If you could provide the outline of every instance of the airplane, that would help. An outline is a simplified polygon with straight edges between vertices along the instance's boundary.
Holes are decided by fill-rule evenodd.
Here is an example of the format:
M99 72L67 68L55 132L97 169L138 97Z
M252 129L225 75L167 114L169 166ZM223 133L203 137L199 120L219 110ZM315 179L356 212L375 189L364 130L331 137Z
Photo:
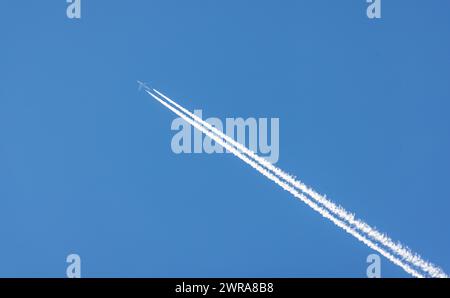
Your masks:
M147 86L147 84L138 80L137 82L139 86L138 85L138 89L139 91L143 89L144 88L146 90L151 90L151 88Z

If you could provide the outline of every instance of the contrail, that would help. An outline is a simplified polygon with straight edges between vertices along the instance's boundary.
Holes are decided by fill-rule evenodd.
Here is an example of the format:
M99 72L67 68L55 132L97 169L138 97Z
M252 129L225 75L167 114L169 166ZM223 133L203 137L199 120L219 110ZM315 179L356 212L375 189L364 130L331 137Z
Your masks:
M403 260L417 267L426 272L432 277L440 277L444 278L448 277L440 268L422 259L419 255L412 252L400 243L396 243L389 237L373 228L366 223L360 220L340 206L338 206L324 196L319 194L304 184L282 170L276 167L266 160L217 129L205 121L181 106L157 90L152 90L190 117L204 126L213 133L234 146L280 178L284 179L289 184L300 191L309 195L316 201L322 205L332 213L366 235L370 238L378 242L389 249Z
M235 148L216 135L212 133L204 127L176 109L151 92L147 90L145 91L162 104L196 128L228 150L236 156L248 164L269 179L273 181L281 187L306 204L324 217L328 219L354 237L365 244L370 248L378 252L389 260L403 269L408 273L415 277L423 278L423 275L412 267L382 248L378 245L359 233L342 221L338 219L327 210L312 201L303 194L299 192L289 185L284 182L254 161L250 159Z
M355 227L368 234L363 228L367 229L368 225L360 221L355 221L354 216L346 212L343 208L336 205L313 191L281 170L275 167L271 164L248 149L227 136L212 126L173 101L158 91L154 89L153 90L185 113L183 114L146 89L149 94L175 113L187 121L234 154L249 164L268 178L307 204L312 208L361 241L387 258L395 264L401 267L407 272L417 277L424 277L423 275L401 260L395 257L359 233L342 221L337 219L326 210L313 202L295 189L295 187L306 193L314 195L318 197L317 201L329 209L333 213L341 217ZM404 261L409 262L418 267L429 264L422 260L423 263L418 262L416 255L411 255L415 258L408 259L402 256ZM249 159L227 143L223 141L225 140L230 143L254 159L255 161ZM381 241L374 236L383 236L386 243L386 236L378 232L374 234L372 228L372 234L367 235L375 240ZM291 185L281 181L278 177L288 181ZM276 178L270 171L275 172ZM194 118L197 122L190 120ZM433 276L431 272L421 269L428 272ZM446 277L441 274L439 277ZM425 269L431 270L427 266ZM386 246L388 246L384 243L380 243ZM261 167L261 164L266 167Z
M147 93L148 93L162 104L196 128L228 150L236 156L251 166L262 174L305 203L324 217L328 219L368 246L381 254L397 265L404 269L408 273L416 277L424 277L423 275L404 262L383 249L356 231L340 220L336 218L328 211L315 203L301 193L296 190L262 167L257 163L246 156L224 141L223 139L212 133L204 127L176 109L146 89Z

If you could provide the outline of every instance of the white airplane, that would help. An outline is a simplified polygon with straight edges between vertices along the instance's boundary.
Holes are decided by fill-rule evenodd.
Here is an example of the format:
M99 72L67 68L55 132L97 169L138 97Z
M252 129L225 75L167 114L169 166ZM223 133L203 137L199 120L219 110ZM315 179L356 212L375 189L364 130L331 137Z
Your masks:
M147 90L151 90L151 88L147 86L147 84L138 80L137 82L139 86L138 85L138 89L139 91L143 89Z

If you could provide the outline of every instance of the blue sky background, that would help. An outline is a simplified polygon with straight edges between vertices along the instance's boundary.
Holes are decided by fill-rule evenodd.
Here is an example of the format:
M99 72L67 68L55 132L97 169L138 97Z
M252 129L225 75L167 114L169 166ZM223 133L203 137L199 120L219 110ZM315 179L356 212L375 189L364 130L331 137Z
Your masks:
M67 19L65 1L6 1L0 3L0 277L65 277L67 254L78 253L82 260L82 277L365 277L367 256L373 252L231 155L174 155L170 149L172 113L137 89L136 79L148 81L190 109L203 109L204 117L280 117L280 166L370 223L450 272L449 208L450 130L450 2L446 1L383 1L381 21L366 18L366 1L273 1L173 1L82 1L82 20ZM382 258L383 277L407 277L403 271Z

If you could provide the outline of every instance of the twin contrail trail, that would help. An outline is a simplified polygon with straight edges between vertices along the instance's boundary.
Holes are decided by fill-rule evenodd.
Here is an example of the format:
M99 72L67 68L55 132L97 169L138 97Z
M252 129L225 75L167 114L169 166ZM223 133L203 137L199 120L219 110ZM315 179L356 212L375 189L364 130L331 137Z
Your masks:
M171 99L155 89L150 90L144 83L146 92L166 107L222 146L255 169L266 177L271 180L329 220L365 244L372 249L378 252L395 264L399 266L414 277L448 277L440 268L422 259L421 257L399 243L395 243L392 239L373 228L363 221L355 218L355 216L328 199L324 196L319 194L301 182L258 155L189 111ZM310 195L310 198L304 195Z

